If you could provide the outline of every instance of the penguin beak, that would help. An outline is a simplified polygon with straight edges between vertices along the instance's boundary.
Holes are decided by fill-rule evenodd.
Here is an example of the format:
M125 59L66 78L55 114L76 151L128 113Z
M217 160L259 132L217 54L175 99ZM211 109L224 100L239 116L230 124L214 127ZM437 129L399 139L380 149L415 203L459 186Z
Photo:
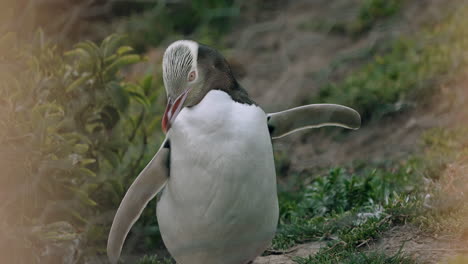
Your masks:
M171 98L168 98L168 102L165 111L162 121L162 128L164 133L167 133L171 126L174 121L181 110L184 103L186 99L188 94L191 89L187 89L173 101Z

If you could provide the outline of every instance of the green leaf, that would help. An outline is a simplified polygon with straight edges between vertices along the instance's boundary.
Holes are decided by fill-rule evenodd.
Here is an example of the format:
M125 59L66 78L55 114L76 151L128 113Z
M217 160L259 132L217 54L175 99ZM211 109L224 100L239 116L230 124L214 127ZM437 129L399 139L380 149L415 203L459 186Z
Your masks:
M101 117L101 121L107 129L111 129L117 124L120 119L120 115L119 112L113 107L108 105L104 107L100 115Z
M84 154L89 150L89 146L86 144L75 144L74 148L75 152L80 154Z
M71 57L75 57L79 58L88 57L90 56L88 52L80 48L76 48L69 51L66 51L64 54L64 56Z
M146 95L147 95L152 87L152 83L153 77L150 75L146 75L143 79L140 84L143 89Z
M123 85L128 92L134 92L139 93L143 95L145 94L145 92L141 86L137 84L131 83L124 83Z
M120 163L120 159L116 152L115 152L108 148L105 149L101 151L101 152L106 160L115 168L118 167L119 163Z
M90 57L95 59L99 59L101 56L100 48L93 42L91 41L85 41L77 44L74 46L78 49L81 49L85 51L88 55Z
M84 218L84 217L80 215L80 213L75 210L74 210L71 208L66 207L66 209L70 214L71 215L74 217L78 220L86 224L88 223L88 220Z
M112 54L114 55L109 56L104 59L104 63L105 67L112 64L118 57L118 55L116 54Z
M115 52L125 38L125 35L113 34L104 39L101 44L101 50L102 48L104 58L106 58Z
M146 97L146 96L141 94L141 93L130 91L129 92L129 93L132 99L136 100L138 102L142 105L147 109L151 108L150 107L150 103Z
M123 67L128 65L137 63L141 61L141 57L138 55L126 55L119 58L110 65L104 70L104 77L105 75L108 79L109 78L115 74Z
M82 166L84 166L95 163L96 161L96 159L82 159L80 162Z
M87 168L81 167L82 168L78 168L79 172L82 174L86 176L96 177L96 173Z
M124 55L130 52L134 51L134 49L132 47L128 46L123 46L121 47L117 50L117 54L120 55Z
M125 193L125 190L123 184L119 181L115 179L110 179L109 182L111 184L112 188L116 193L120 195Z
M66 88L65 90L67 93L73 91L84 84L87 81L91 78L91 74L87 73L83 73L81 77L77 79L67 87Z
M85 127L87 132L91 133L95 133L103 130L104 129L104 125L100 122L96 121L95 122L86 124Z
M128 93L127 92L119 83L115 82L110 82L106 86L112 98L114 103L121 112L124 112L127 108L129 104L130 98Z
M97 203L89 197L89 196L85 191L80 188L73 187L69 186L68 189L70 189L73 193L77 195L80 200L85 204L92 207L97 206Z
M88 144L91 144L91 142L88 137L84 135L77 132L71 132L69 133L64 133L63 132L62 137L70 143L74 143L78 141L80 141L84 142Z

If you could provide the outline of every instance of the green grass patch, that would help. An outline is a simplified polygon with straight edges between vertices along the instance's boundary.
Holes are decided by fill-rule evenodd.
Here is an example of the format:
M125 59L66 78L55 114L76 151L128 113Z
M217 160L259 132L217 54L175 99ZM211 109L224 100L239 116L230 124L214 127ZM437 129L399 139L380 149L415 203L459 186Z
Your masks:
M338 239L348 244L352 242L374 237L389 224L401 223L414 212L420 202L417 196L419 183L418 177L414 177L412 164L407 164L400 168L380 169L367 169L354 173L349 173L343 169L334 169L326 176L316 178L311 184L304 186L293 194L289 192L281 192L279 196L280 200L280 222L278 231L273 243L273 249L285 249L303 242L333 238Z
M403 4L404 0L364 0L360 8L358 15L356 19L348 26L347 31L350 35L356 36L364 33L370 30L374 24L378 21L392 16L396 14L401 8Z
M143 50L149 46L156 46L169 39L192 38L202 43L216 46L224 32L228 32L233 22L240 14L240 8L238 2L231 0L198 0L194 1L179 1L171 3L161 2L148 9L148 11L130 16L123 26L124 31L129 33L133 45L138 50Z
M152 255L152 256L145 255L145 256L138 260L137 263L138 264L173 264L174 262L169 258L161 258L156 255Z
M309 21L300 25L300 29L305 30L310 30L328 33L345 34L354 37L358 37L372 29L375 24L380 21L393 16L399 12L403 6L404 0L365 0L359 5L356 17L351 21L342 22L342 21L315 20Z
M304 258L295 258L296 263L301 264L314 264L318 263L323 264L332 264L336 263L347 264L408 264L418 263L414 261L414 260L407 256L402 255L399 251L396 255L387 255L381 252L375 252L367 253L355 251L348 251L344 250L339 254L333 256L329 254L322 254L320 253L315 256L311 256ZM337 246L337 249L343 250L343 249Z

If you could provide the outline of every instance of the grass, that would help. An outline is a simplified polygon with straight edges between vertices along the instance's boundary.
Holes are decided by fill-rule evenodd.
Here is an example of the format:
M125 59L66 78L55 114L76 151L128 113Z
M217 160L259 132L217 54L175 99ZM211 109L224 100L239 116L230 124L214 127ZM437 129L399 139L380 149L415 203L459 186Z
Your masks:
M363 253L359 250L377 238L386 230L395 225L402 224L419 215L422 201L420 193L421 178L416 177L415 162L408 162L402 165L390 166L369 166L353 172L342 168L332 169L327 175L315 178L310 184L304 185L300 183L290 188L300 188L295 191L287 190L280 192L280 221L278 231L271 247L275 250L284 250L298 244L310 241L327 241L327 245L318 254L305 258L298 258L294 260L298 263L412 263L410 259L399 254L392 256L388 256L382 253ZM157 256L143 258L140 263L164 263Z
M346 252L346 256L342 258L338 257L333 257L331 258L327 256L319 255L312 257L312 256L305 258L295 258L296 263L301 264L316 264L314 263L329 264L337 263L346 264L409 264L417 263L412 259L399 253L390 256L380 252L362 253L364 252L348 252L344 251Z
M174 263L171 259L167 258L162 259L157 256L158 255L154 255L150 256L146 255L145 256L138 260L137 263L138 264L172 264Z
M229 31L233 21L240 15L240 8L238 2L230 0L195 0L197 1L167 3L161 2L148 9L144 12L130 16L123 26L123 30L129 33L132 40L132 45L138 50L143 50L150 46L158 46L163 42L172 39L189 38L193 38L202 43L210 45L219 44L220 39L224 33Z
M412 259L400 253L388 256L383 252L363 252L362 248L378 238L391 227L412 222L419 225L427 232L468 233L468 226L464 224L468 211L468 207L462 201L465 196L446 196L447 188L458 187L445 172L451 164L466 164L462 157L467 156L466 130L435 129L427 132L423 138L426 151L417 158L410 158L399 164L381 166L370 164L358 169L334 168L326 175L310 175L306 182L297 182L294 186L279 193L280 217L278 231L272 245L273 250L283 250L298 244L313 241L326 241L327 245L313 256L294 259L298 264L323 263L415 263ZM465 26L468 21L463 14L465 7L443 22L411 39L402 38L393 43L386 54L375 55L372 61L347 77L344 81L325 85L317 96L308 103L322 102L343 104L356 108L366 121L405 110L427 95L433 95L440 79L449 79L459 73L467 64L463 55L468 46L468 31ZM367 1L359 16L361 29L369 30L368 22L395 14L402 1ZM427 194L440 204L427 205ZM457 175L455 183L464 181L464 175ZM280 170L287 169L288 163L283 163ZM383 7L383 11L374 11L378 7ZM283 156L276 160L286 160ZM426 184L428 178L432 183Z
M347 31L350 35L356 36L360 35L370 30L376 22L394 15L401 9L404 0L365 0L360 7L358 15L356 19L348 26Z
M300 25L300 29L305 30L311 30L328 33L346 34L352 37L358 37L370 31L374 25L378 22L395 15L401 10L404 0L364 0L358 7L357 15L350 21L345 22L337 21L332 22L324 20L319 21L315 20L309 21Z
M466 128L450 129L437 128L427 131L422 138L425 151L417 157L408 159L401 164L390 166L366 166L353 172L341 168L333 169L326 175L314 178L310 184L296 183L295 191L287 190L280 192L280 218L279 229L271 247L275 250L284 250L299 244L311 241L327 241L326 245L317 254L307 257L294 259L298 264L325 263L416 263L410 257L401 254L387 255L383 252L363 252L364 246L379 238L389 228L411 222L427 233L450 235L454 237L467 235L468 206L465 201L468 191L467 176L463 169L468 163L468 140L466 136ZM454 264L463 256L453 259Z
M286 191L279 193L280 209L280 219L279 230L273 242L273 249L286 249L298 243L314 240L326 239L339 233L344 234L349 231L366 224L369 219L375 219L379 221L389 216L395 217L391 221L397 220L402 210L408 210L415 205L417 199L415 195L418 191L420 179L413 176L413 164L407 164L400 168L386 168L366 169L352 174L341 168L331 170L329 175L316 178L310 185L302 186L294 193Z

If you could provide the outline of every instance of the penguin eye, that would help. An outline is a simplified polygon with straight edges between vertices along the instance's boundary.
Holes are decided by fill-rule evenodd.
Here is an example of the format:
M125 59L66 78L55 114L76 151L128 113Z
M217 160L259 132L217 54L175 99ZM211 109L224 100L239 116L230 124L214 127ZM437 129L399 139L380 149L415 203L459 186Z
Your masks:
M188 77L188 81L190 82L195 80L196 76L196 72L195 71L191 71Z

